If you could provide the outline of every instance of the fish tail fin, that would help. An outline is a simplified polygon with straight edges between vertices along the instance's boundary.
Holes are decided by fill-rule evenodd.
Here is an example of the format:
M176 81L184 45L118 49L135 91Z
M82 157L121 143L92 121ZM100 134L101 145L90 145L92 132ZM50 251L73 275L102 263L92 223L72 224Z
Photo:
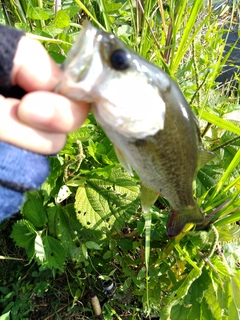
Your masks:
M204 218L199 207L198 206L196 202L195 205L190 205L180 210L171 210L168 220L167 225L167 233L168 237L173 238L179 234L182 231L186 224L191 223L196 224L200 224L203 222Z

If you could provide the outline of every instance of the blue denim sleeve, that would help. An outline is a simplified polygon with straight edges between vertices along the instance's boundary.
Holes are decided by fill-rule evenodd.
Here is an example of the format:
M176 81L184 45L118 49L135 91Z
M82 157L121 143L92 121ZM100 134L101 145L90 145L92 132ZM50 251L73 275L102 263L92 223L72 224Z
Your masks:
M21 149L3 142L0 142L0 221L1 221L19 211L20 207L24 200L24 192L29 190L38 189L48 176L49 172L49 160L44 156Z

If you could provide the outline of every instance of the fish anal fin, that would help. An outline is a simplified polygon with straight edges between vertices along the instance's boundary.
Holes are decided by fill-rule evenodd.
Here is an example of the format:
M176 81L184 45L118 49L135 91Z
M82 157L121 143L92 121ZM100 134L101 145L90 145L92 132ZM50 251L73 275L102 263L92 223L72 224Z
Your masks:
M167 233L168 237L172 238L176 237L179 233L181 233L185 226L186 225L190 223L196 224L200 224L203 222L204 218L199 208L196 203L194 206L190 205L186 207L181 210L171 210L168 218L167 227Z
M118 159L123 168L132 176L133 176L133 172L130 164L127 160L124 154L118 147L114 145L114 149Z
M149 212L150 209L157 199L159 195L160 194L143 183L141 181L141 203L143 212Z
M199 147L200 161L199 165L200 169L202 167L208 162L212 160L213 160L216 155L212 152L206 149L202 146Z

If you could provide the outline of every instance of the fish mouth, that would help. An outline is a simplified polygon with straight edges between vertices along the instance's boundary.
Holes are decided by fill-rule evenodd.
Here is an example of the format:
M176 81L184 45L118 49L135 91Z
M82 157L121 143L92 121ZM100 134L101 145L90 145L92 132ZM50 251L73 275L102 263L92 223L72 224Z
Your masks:
M98 30L94 27L87 21L83 22L83 27L79 36L76 42L73 46L69 53L64 65L63 71L67 73L71 77L72 81L77 82L81 81L89 68L92 58L94 51L95 39L97 35Z
M81 84L85 79L87 75L91 65L95 49L96 39L99 30L92 26L89 21L84 21L82 30L75 43L69 52L67 57L63 65L63 74L61 79L55 90L55 91L59 93L75 100L81 100L83 99L90 102L91 98L88 98L88 93L92 88L83 88Z

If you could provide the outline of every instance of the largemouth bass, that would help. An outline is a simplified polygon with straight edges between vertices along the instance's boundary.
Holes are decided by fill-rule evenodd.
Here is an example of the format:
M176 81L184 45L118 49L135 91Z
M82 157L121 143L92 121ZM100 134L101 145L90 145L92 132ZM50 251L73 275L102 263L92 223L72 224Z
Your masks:
M202 153L204 159L213 157L202 147L196 118L176 83L163 71L132 51L121 41L113 35L97 29L88 22L84 24L83 29L78 39L70 51L64 65L64 77L56 90L60 93L73 99L90 102L96 119L112 142L119 160L123 167L132 175L132 167L137 173L141 182L141 202L143 211L148 212L160 194L169 201L171 208L167 225L167 233L169 237L174 237L179 234L187 223L201 224L204 220L201 211L193 197L192 186Z

